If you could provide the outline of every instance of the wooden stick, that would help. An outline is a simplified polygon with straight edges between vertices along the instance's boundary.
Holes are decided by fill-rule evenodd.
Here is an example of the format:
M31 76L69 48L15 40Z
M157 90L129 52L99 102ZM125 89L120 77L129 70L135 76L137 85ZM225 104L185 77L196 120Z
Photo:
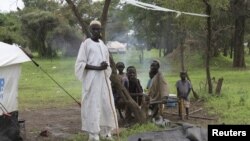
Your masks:
M218 118L211 118L198 116L191 116L189 115L190 118L205 119L206 120L216 120ZM165 114L169 114L177 116L180 116L176 113L173 113L165 112Z
M192 114L200 111L204 108L200 108L196 110L190 112L189 114ZM178 114L176 113L168 113L171 114ZM167 113L167 112L166 111L166 113Z
M188 116L191 118L195 118L209 120L217 120L217 118L211 118L198 116Z
M197 112L201 111L203 108L199 108L199 109L193 111L189 113L190 115Z

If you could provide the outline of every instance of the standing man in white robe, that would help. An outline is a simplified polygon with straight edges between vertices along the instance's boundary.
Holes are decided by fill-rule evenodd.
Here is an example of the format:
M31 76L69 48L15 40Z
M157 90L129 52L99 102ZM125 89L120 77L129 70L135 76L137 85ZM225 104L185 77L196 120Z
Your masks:
M87 38L81 45L78 54L75 66L75 73L77 77L82 83L82 91L81 112L82 126L82 130L89 133L89 141L99 141L99 135L104 138L108 140L112 140L111 133L112 129L118 128L118 124L117 119L111 86L110 77L111 73L111 69L109 65L109 54L108 49L101 39L100 33L101 31L101 23L98 21L92 21L90 24L91 38Z

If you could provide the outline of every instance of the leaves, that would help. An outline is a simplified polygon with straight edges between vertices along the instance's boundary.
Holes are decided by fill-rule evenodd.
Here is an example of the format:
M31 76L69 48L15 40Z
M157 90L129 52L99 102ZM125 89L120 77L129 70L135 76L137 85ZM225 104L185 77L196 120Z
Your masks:
M0 12L0 41L1 41L12 44L13 43L18 43L22 45L25 45L25 41L23 37L22 37L20 33L21 33L21 25L19 20L15 14L13 13L1 14Z

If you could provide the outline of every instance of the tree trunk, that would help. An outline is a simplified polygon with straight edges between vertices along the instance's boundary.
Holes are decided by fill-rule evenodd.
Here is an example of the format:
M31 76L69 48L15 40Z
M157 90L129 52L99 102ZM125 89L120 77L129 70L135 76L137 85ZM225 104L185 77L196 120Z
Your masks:
M244 56L244 44L243 46L245 24L245 16L239 16L235 21L235 31L234 36L235 34L234 39L234 52L233 63L233 67L237 67L239 68L246 67Z
M248 49L248 55L250 55L250 41L248 41L248 47L249 51Z
M66 0L66 1L71 8L71 9L79 22L79 23L82 28L82 31L84 35L85 33L87 37L90 37L91 33L90 35L90 32L88 28L88 24L80 17L82 17L76 6L74 4L72 0Z
M212 84L210 72L210 61L211 45L211 5L207 2L210 0L203 0L204 4L205 2L206 8L206 14L210 16L208 17L207 18L207 41L206 56L206 71L208 86L208 93L211 94L212 94L213 88L212 89Z
M223 56L227 57L228 55L228 45L225 45L223 49Z
M241 68L246 67L244 56L244 46L243 44L244 40L245 24L248 11L247 6L249 0L231 0L230 3L230 5L232 9L232 13L234 14L235 20L235 27L233 39L233 45L232 43L234 51L233 60L233 67L236 67Z
M181 53L180 52L181 60L181 70L184 71L185 71L184 60L184 49L183 45L180 45L180 49Z
M232 31L232 37L230 41L231 42L230 47L230 57L232 60L233 57L233 53L234 47L233 43L234 45L234 35Z
M223 56L226 57L228 56L228 50L225 46L223 49Z
M145 49L141 48L141 55L142 59L141 57L141 63L143 63L144 57L144 50Z
M146 122L146 113L141 110L140 109L136 102L132 99L130 95L126 89L121 83L119 80L116 69L114 60L113 59L111 54L110 56L110 63L112 70L112 74L110 78L113 84L114 84L114 88L117 89L118 92L122 98L125 102L127 107L134 113L135 117L135 118L139 123L143 123ZM86 32L87 37L90 37L90 33L86 25L89 25L83 22L85 21L82 20L78 10L77 9L74 4L71 0L66 0L67 2L70 6L82 28L84 33ZM105 5L103 10L104 14L101 15L107 17L101 17L101 19L102 25L106 26L107 19L108 8L110 4L111 0L106 0L104 5ZM104 34L105 36L105 29L103 29ZM107 11L105 11L106 9Z
M126 105L134 114L135 118L139 123L143 123L146 122L146 113L144 111L140 110L139 106L137 104L131 97L129 93L125 87L121 84L121 82L118 77L116 69L114 60L113 60L111 56L110 61L110 62L112 69L112 74L110 78L114 87L120 95L124 101Z
M216 88L216 92L215 93L219 95L220 95L223 82L223 78L219 78L218 81Z
M185 71L185 66L184 57L184 53L185 47L184 49L184 44L186 37L186 33L184 30L181 34L183 35L179 36L183 38L180 38L180 52L181 66L181 70L184 71Z
M159 57L161 57L162 48L160 46L159 49ZM250 52L250 51L249 50L249 52Z
M105 43L106 41L106 34L105 33L107 32L105 32L107 20L108 12L111 1L112 0L105 0L105 2L102 13L101 17L102 29L102 39Z
M220 53L219 54L219 49L218 45L217 45L213 47L213 57L218 57Z

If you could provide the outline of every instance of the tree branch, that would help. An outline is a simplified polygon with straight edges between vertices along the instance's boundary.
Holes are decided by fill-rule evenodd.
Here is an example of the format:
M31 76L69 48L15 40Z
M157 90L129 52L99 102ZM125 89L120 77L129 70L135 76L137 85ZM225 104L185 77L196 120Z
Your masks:
M74 2L70 0L66 0L66 1L71 8L74 13L74 14L79 22L79 24L80 24L82 28L82 32L86 34L87 37L91 37L89 36L91 35L89 29L88 30L88 25L82 18L74 3L72 3Z
M106 27L107 20L109 5L110 7L111 0L105 0L105 2L101 17L101 22L103 30L102 31L102 39L105 43L106 41L105 31Z

